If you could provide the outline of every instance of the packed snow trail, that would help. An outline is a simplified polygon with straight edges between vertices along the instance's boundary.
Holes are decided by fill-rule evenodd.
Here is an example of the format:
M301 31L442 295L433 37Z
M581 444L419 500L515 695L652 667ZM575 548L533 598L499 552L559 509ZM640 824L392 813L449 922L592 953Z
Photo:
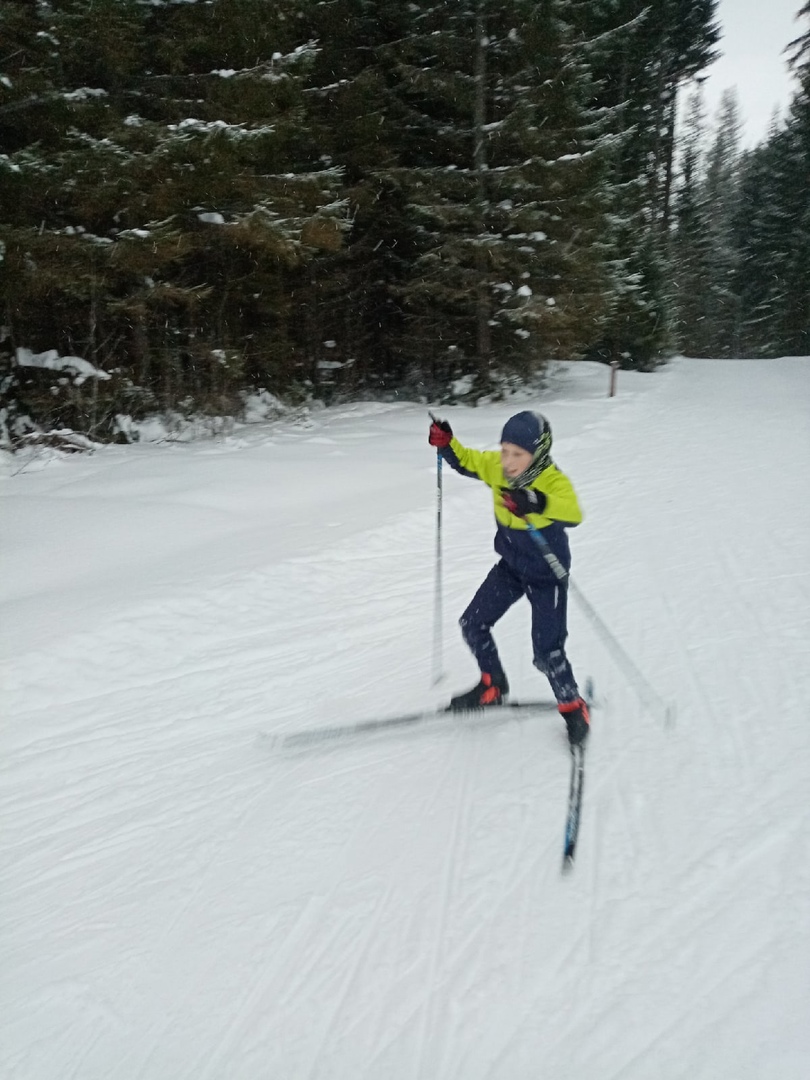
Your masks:
M618 398L607 399L604 367L561 365L547 393L510 404L448 410L454 429L469 445L494 446L505 417L523 406L544 410L555 432L554 460L573 478L588 517L572 535L575 580L662 697L678 702L677 727L666 732L627 685L585 618L572 604L570 651L578 676L594 675L598 694L576 871L559 874L569 760L563 725L556 716L485 718L278 755L262 735L417 710L440 700L430 685L436 470L422 407L362 405L321 411L308 425L251 428L217 445L111 448L89 458L7 471L2 490L4 632L2 768L0 791L0 1075L11 1080L536 1080L540 1076L565 1080L805 1080L810 1062L810 813L806 796L810 762L810 506L802 494L810 468L810 359L771 361L678 361L656 375L621 374ZM493 559L491 509L483 486L451 476L445 480L445 696L476 678L454 622ZM496 631L515 696L542 696L546 689L530 661L527 606L517 605Z

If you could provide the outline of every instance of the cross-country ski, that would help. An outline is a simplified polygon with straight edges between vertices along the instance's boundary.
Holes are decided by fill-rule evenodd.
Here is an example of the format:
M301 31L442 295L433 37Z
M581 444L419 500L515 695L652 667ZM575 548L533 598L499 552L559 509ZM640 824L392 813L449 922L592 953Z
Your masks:
M263 740L268 747L279 749L289 749L311 747L374 734L395 733L404 728L408 729L422 727L439 721L449 724L473 726L482 722L495 722L520 715L524 718L529 714L537 712L553 712L557 710L557 703L546 701L511 701L503 703L503 709L456 711L446 706L393 716L386 716L355 721L315 728L309 728L280 735L265 731Z

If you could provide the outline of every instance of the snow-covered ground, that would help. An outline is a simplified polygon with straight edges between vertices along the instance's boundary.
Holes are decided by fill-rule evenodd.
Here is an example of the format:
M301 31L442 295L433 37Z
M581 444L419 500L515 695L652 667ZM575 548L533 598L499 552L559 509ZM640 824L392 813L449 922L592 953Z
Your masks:
M569 761L562 723L554 713L433 724L294 752L277 750L266 734L397 714L433 704L476 679L455 621L493 559L488 490L451 473L444 476L444 672L439 688L429 685L434 654L435 458L426 442L427 412L417 405L356 404L315 413L309 424L256 425L207 444L111 447L90 456L6 463L2 484L3 721L0 790L0 1075L6 1080L807 1080L810 1066L810 358L773 361L676 361L657 375L620 374L618 397L609 400L605 367L561 364L547 393L527 401L449 410L457 435L473 446L495 446L505 417L527 405L546 412L555 430L554 459L573 479L588 517L572 535L575 581L664 700L678 704L672 730L636 696L581 609L572 600L570 651L578 676L593 675L597 692L577 864L571 876L559 874ZM527 606L519 604L499 626L498 641L516 695L538 697L549 693L530 661Z

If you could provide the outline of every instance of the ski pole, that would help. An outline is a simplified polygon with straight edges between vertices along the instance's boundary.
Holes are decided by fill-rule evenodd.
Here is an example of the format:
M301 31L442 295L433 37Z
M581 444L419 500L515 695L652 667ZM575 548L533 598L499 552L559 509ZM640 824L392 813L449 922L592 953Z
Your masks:
M436 475L437 493L435 577L434 584L434 629L433 652L433 667L432 686L438 684L443 678L443 655L442 568L442 469L443 460L440 450L437 449L437 471ZM433 423L440 423L433 413L428 413Z
M541 531L527 521L527 525L532 538L539 547L545 560L558 580L566 585L575 596L616 662L628 678L642 701L649 700L658 705L664 718L665 725L670 726L674 721L674 706L666 703L655 690L614 636L556 556Z

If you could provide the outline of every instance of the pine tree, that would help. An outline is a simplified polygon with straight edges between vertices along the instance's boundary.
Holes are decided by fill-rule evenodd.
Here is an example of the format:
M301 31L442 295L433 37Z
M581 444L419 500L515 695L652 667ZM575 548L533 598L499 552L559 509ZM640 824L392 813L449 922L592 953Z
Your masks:
M414 140L404 123L396 45L407 37L414 15L412 6L375 0L339 0L327 5L315 4L305 10L307 33L321 43L307 86L310 132L323 160L341 170L346 182L342 190L352 225L343 248L314 261L293 287L310 300L303 323L309 352L322 355L328 341L329 364L343 364L340 374L341 393L397 393L410 378L410 391L419 391L422 369L429 375L429 356L422 356L411 370L403 356L405 312L402 296L413 262L426 242L412 216L405 177L398 167L405 147Z
M340 247L344 213L338 198L340 175L319 161L305 131L302 77L316 47L301 37L291 2L269 6L257 0L154 6L131 0L74 1L37 6L14 22L25 74L31 54L40 65L2 114L8 154L0 162L5 175L0 204L6 255L1 297L13 347L52 348L86 357L100 368L117 370L108 388L110 411L162 406L231 410L240 387L308 378L312 363L302 344L287 282L321 251ZM74 401L57 419L87 426L89 418Z
M342 260L350 280L363 268L351 254L360 249L370 257L375 287L368 299L368 314L385 332L385 351L396 378L445 384L462 374L476 374L475 394L489 390L492 370L526 370L543 357L575 354L592 338L605 302L600 243L604 207L602 195L605 154L598 125L582 106L588 77L556 2L477 2L331 5L325 10L332 33L316 68L325 85L320 98L335 131L329 155L345 168L354 207L352 236ZM347 126L333 121L360 115L371 122ZM334 78L340 69L350 76L344 80Z
M742 314L742 353L749 356L806 355L810 350L810 192L806 179L810 172L810 34L806 31L792 45L792 64L799 83L784 124L773 127L766 141L745 157L741 168L740 199L735 231L740 262L739 291ZM810 19L810 5L805 4L799 14Z
M681 149L680 175L675 204L675 228L671 244L671 251L677 315L676 333L679 348L690 355L725 357L738 355L740 346L739 260L734 232L739 209L739 124L734 92L724 94L713 140L707 147L700 88L692 98Z
M810 3L805 3L797 14L797 19L804 19L805 30L788 48L790 66L796 76L798 88L792 101L788 122L792 148L791 161L792 183L790 194L795 215L788 272L789 276L784 331L784 348L786 353L800 355L810 354L810 229L810 185L806 182L810 171Z
M672 324L669 249L672 198L675 119L680 88L713 59L718 32L714 19L716 0L597 0L572 7L571 16L584 33L587 62L591 68L595 93L591 104L603 112L615 134L612 157L610 226L604 237L610 268L610 314L590 355L621 362L622 366L655 367L672 349Z
M680 177L675 209L676 231L672 244L677 316L676 333L680 349L690 356L711 356L711 309L710 293L712 277L710 222L704 187L705 125L702 93L699 88L691 97L683 144Z
M735 91L726 91L722 97L714 141L707 154L705 177L702 184L708 242L709 302L706 314L707 332L704 338L710 357L733 357L739 355L741 314L739 298L740 276L739 258L734 241L734 225L738 214L740 153L739 145L740 127Z
M619 113L618 131L632 133L632 138L621 140L616 154L617 180L623 184L643 183L643 200L665 243L668 238L672 190L676 121L679 91L715 59L720 32L715 20L717 0L596 0L575 8L572 14L592 41L588 54L598 92L597 105Z

